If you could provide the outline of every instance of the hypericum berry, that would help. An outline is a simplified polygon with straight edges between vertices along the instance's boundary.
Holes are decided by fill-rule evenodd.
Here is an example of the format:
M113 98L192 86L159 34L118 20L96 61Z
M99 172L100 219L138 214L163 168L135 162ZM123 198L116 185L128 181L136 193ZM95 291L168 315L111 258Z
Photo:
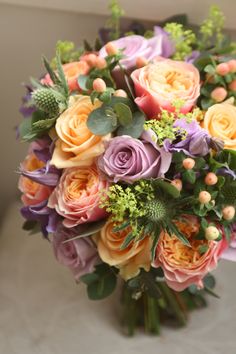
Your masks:
M137 68L141 68L147 65L148 63L147 59L143 57L137 57L136 62L136 66Z
M228 64L229 63L221 63L217 65L216 68L216 73L220 75L220 76L224 76L228 74L230 72L230 68Z
M191 170L195 165L195 161L191 158L187 158L185 159L184 159L182 163L183 167L187 170Z
M118 49L112 42L108 42L105 46L106 51L108 55L116 55L118 53Z
M220 235L220 233L218 229L214 226L208 226L205 230L205 238L210 241L211 240L216 240Z
M181 191L182 189L182 181L179 179L175 179L171 181L171 183L175 188L176 186L177 190Z
M103 69L107 67L107 63L105 59L100 57L97 57L96 59L95 66L99 69Z
M205 180L206 185L210 185L208 186L214 185L218 182L218 178L215 173L211 172L210 172L206 175Z
M228 85L230 86L228 86L231 91L236 91L236 80L234 80Z
M119 97L127 98L127 94L124 90L120 89L118 91L117 89L114 93L114 96Z
M222 211L223 217L224 219L228 221L234 218L235 214L235 208L232 206L228 206L224 207Z
M104 80L100 78L98 78L94 80L93 83L93 88L96 92L100 93L104 93L102 92L106 91L106 84Z
M32 98L36 106L37 107L41 110L47 113L54 114L56 114L55 115L59 113L59 105L57 99L54 94L52 90L48 88L42 88L35 90L32 94Z
M200 203L202 204L206 204L210 202L211 198L211 196L209 192L205 191L201 191L199 194L198 198Z
M228 64L229 68L231 73L235 73L236 71L236 60L234 59L230 60L229 60L227 64Z
M98 59L97 55L96 55L92 53L91 53L86 56L86 60L89 66L94 67L95 67L97 62L97 57Z
M217 102L221 102L225 100L224 99L227 97L227 92L225 88L223 87L218 87L214 89L211 93L211 98Z

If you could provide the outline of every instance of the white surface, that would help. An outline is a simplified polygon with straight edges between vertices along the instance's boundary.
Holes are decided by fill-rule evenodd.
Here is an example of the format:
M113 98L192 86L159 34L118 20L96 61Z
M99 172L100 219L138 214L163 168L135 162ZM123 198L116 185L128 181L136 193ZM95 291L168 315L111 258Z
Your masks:
M163 329L161 337L153 337L139 334L132 338L126 338L121 334L116 315L118 299L114 296L100 302L92 302L87 299L84 286L75 285L69 272L55 262L51 251L50 244L42 239L40 235L28 236L20 229L22 221L18 213L19 205L14 203L8 213L1 233L0 244L0 354L130 354L146 353L151 354L183 354L187 353L196 354L236 354L236 287L235 276L236 264L222 262L216 273L218 281L218 292L222 296L221 300L210 298L210 306L206 309L192 312L188 328L177 330Z
M156 21L165 19L166 18L177 13L184 13L188 14L190 21L195 24L201 23L209 9L210 5L215 4L219 5L226 15L226 28L236 28L235 19L235 15L236 5L235 0L175 0L146 0L148 1L140 0L119 0L120 4L125 11L125 16L139 19L152 20ZM108 15L108 5L110 0L44 0L0 0L0 2L10 4L42 8L71 11L104 15Z

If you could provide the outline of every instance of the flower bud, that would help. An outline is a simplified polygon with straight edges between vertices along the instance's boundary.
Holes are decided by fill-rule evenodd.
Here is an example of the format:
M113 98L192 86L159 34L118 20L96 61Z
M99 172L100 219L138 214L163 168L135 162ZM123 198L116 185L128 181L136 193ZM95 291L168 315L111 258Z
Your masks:
M216 68L216 73L220 75L220 76L224 76L228 74L230 72L230 68L228 64L229 63L221 63L217 65Z
M225 207L224 207L222 211L223 216L223 220L224 219L228 221L234 218L235 214L235 208L232 206L227 206Z
M236 80L234 80L228 85L230 86L228 86L231 91L236 91Z
M209 192L205 191L201 191L199 194L198 198L200 203L202 204L206 204L210 202L211 198L211 196Z
M211 98L217 102L222 102L227 96L227 92L225 88L221 87L218 87L214 89L211 93Z
M210 172L206 175L205 180L206 185L210 185L208 186L214 185L218 182L218 178L215 173L211 172Z
M86 61L90 67L95 67L96 65L97 60L97 56L95 54L91 53L87 55L86 54L85 59Z
M137 68L141 68L147 65L148 63L147 59L146 59L143 57L137 57L136 62L136 66Z
M98 78L94 80L93 83L93 88L96 92L101 93L103 93L106 89L106 84L104 80L100 78Z
M116 55L118 53L118 49L112 42L108 42L105 46L106 51L108 55Z
M211 240L216 240L220 235L220 233L218 229L214 226L210 226L205 229L205 238L210 241Z
M188 158L184 159L182 163L184 168L187 170L188 170L192 169L195 165L195 161L191 158Z
M107 63L105 59L100 57L97 57L96 60L95 66L99 69L103 69L107 67Z
M229 68L231 73L235 73L236 71L236 60L234 59L230 60L229 60L227 64L228 64Z
M176 186L177 190L181 191L182 189L182 181L179 179L175 179L171 181L171 183L175 188Z
M124 90L120 89L115 91L114 96L119 97L127 98L127 94Z

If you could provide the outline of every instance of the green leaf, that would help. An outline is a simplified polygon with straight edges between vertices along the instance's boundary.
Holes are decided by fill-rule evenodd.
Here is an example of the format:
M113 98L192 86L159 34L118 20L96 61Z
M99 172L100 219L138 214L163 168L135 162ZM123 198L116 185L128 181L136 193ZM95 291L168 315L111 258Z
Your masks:
M156 226L156 228L153 233L153 237L151 251L151 259L154 260L156 255L156 250L159 240L161 232L161 230L159 226Z
M24 229L22 230L29 231L31 230L34 229L38 222L34 220L26 220L23 225L22 227Z
M209 288L212 289L215 287L216 283L215 279L211 274L207 274L204 278L203 281L204 285Z
M174 223L171 223L171 225L169 225L169 228L172 234L173 234L185 245L189 247L191 247L191 245L185 235L181 233L177 227Z
M187 170L182 173L183 180L189 183L194 184L196 180L196 174L194 170Z
M95 234L101 230L105 224L106 223L106 219L86 224L82 224L76 227L75 229L78 234L78 235L64 241L63 243L67 243L74 240L81 238L87 237Z
M134 138L139 138L143 131L143 126L145 122L145 117L143 113L139 111L138 111L134 113L133 116L132 124L131 124L127 126L120 126L117 131L117 135L128 135Z
M32 129L32 119L30 118L26 118L20 123L19 128L19 132L21 139L23 139L24 140L26 135L30 134L30 133Z
M49 119L39 120L33 123L33 129L41 132L49 129L54 126L55 122L56 122L56 118L47 118Z
M120 248L120 250L123 250L127 248L134 239L135 238L132 232L128 234L125 238Z
M91 46L87 40L83 40L83 42L84 50L87 52L89 52L93 51L93 47Z
M87 89L88 89L86 85L87 83L88 77L89 79L88 75L79 75L77 81L79 86L83 91L87 91Z
M205 110L206 110L215 103L212 99L208 98L202 98L200 102L201 104L202 109Z
M106 90L106 91L100 94L99 99L101 101L105 103L105 104L109 104L111 99L111 95L113 93L109 90Z
M98 135L105 135L114 131L117 127L117 122L114 121L114 116L108 116L107 113L106 106L102 106L102 107L96 109L92 111L89 115L87 122L87 126L88 128L93 134Z
M51 67L50 64L46 58L47 57L42 56L44 57L42 57L45 68L47 71L52 81L55 85L59 85L60 83L60 81L55 73Z
M154 187L155 188L159 187L160 188L166 193L173 197L174 198L178 198L180 195L180 191L175 187L171 184L160 178L156 179L152 179L151 182Z
M209 248L209 246L207 245L200 245L198 248L198 250L201 255L207 252Z
M132 123L132 112L129 106L121 102L114 104L114 109L118 117L119 123L123 126L130 126Z
M130 221L127 221L125 222L120 225L116 226L113 228L113 232L117 232L121 231L125 229L130 225Z
M92 274L86 274L80 277L80 281L81 281L87 285L89 285L98 280L99 278L98 274L94 273L90 273Z
M66 96L70 95L69 94L69 90L67 82L63 69L62 65L59 51L57 51L56 55L56 59L57 69L59 77L60 80Z
M208 64L204 69L205 72L213 75L215 74L215 68L212 64Z

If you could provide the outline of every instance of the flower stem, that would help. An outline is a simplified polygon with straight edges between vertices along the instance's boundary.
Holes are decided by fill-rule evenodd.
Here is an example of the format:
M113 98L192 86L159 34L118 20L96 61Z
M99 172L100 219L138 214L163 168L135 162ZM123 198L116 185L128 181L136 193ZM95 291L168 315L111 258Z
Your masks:
M144 294L144 320L145 330L146 332L159 335L160 333L160 324L159 309L158 300L154 298L149 296L148 294Z

